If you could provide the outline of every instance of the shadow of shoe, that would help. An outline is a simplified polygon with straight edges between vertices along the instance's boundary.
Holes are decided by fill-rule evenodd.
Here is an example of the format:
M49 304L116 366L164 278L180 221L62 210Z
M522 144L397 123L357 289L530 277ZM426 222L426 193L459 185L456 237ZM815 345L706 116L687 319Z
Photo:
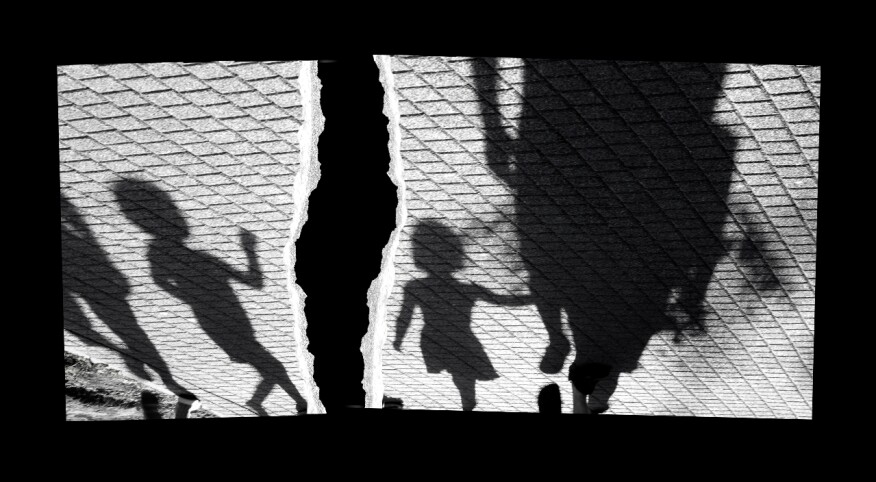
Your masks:
M561 414L561 398L559 386L555 383L552 383L542 388L538 397L538 401L539 413L556 414Z
M259 416L267 417L269 415L265 409L261 405L253 401L249 401L244 404Z
M158 398L155 394L148 392L141 392L141 405L145 419L149 420L152 419L162 419L162 417L159 408L159 402Z
M189 393L184 393L179 395L176 407L175 418L180 419L188 418L189 413L200 408L200 401L193 395Z
M569 379L573 384L577 390L583 394L592 394L598 381L608 376L611 371L611 366L599 363L582 363L580 364L574 364L570 367L569 374Z
M605 405L592 406L588 405L588 406L592 415L601 414L605 412L609 409L609 406Z
M567 357L571 350L571 343L565 338L551 340L546 350L540 365L540 370L547 374L554 374L559 373L563 366Z

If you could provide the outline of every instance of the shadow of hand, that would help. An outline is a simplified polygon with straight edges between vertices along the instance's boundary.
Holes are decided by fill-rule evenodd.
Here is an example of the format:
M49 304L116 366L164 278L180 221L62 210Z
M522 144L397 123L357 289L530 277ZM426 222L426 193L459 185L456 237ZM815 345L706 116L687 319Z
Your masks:
M256 236L249 231L244 228L240 228L240 233L241 243L245 251L249 254L255 252L255 247L257 240Z

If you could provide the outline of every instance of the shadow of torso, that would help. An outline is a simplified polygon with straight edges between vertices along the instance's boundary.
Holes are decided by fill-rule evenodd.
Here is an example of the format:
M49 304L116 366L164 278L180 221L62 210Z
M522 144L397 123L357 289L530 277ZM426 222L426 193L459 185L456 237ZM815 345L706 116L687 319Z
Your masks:
M487 146L487 164L516 192L515 219L518 229L521 257L530 271L530 287L552 340L541 365L545 373L559 372L570 349L561 332L563 311L573 332L577 363L606 363L613 371L602 387L603 403L613 394L619 373L633 371L650 338L661 330L702 329L707 313L704 298L716 261L726 252L719 237L728 212L725 201L733 168L732 144L710 120L712 103L719 94L722 67L707 68L701 64L622 63L590 61L526 61L523 85L515 85L525 100L515 134L500 117L503 85L494 69L481 62L477 64L485 127L492 141Z
M256 339L251 323L230 281L238 277L227 264L213 255L188 248L180 242L170 239L157 239L149 246L147 255L150 262L153 277L157 284L175 297L189 305L203 331L236 362L259 365L258 354L265 350Z
M472 313L475 303L483 297L483 290L469 283L459 282L449 275L433 275L428 277L412 280L405 287L406 306L419 306L422 311L423 325L421 336L421 350L428 373L436 373L446 370L453 376L466 379L487 381L499 378L497 373L472 329Z

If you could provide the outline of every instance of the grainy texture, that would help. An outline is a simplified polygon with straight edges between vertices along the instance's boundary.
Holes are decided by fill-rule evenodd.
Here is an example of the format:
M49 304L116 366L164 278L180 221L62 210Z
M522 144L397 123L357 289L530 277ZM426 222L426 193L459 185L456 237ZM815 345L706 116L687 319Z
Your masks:
M395 281L386 312L387 343L365 360L382 360L380 390L411 408L460 410L461 393L449 373L476 379L476 410L536 411L539 389L554 381L561 387L564 412L571 412L571 392L565 373L575 357L614 356L621 373L607 413L796 418L811 418L820 95L820 68L813 66L542 61L393 57L392 70L398 107L407 215L395 258ZM283 253L289 238L302 116L297 62L59 66L58 99L66 346L114 368L146 376L193 391L218 416L256 415L246 402L257 392L266 395L263 380L282 382L285 373L302 390ZM576 341L557 375L541 369L551 336L543 321L560 316L566 338ZM276 384L262 405L265 415L290 415L298 410L294 399ZM122 210L116 191L123 177L157 190ZM392 348L397 319L407 305L412 319L400 352ZM437 324L422 342L425 309L439 319L470 322L472 328ZM452 278L435 268L462 260ZM444 274L424 283L430 270Z
M130 378L124 373L100 364L93 363L88 359L65 351L65 369L66 421L118 420L141 420L146 419L143 403L144 394L152 397L158 415L163 419L176 419L177 398L159 389L141 384L138 380ZM197 408L188 413L186 418L216 418L213 414L201 408Z
M293 209L292 186L298 163L297 133L302 120L298 82L299 62L221 62L204 64L82 65L58 67L59 142L65 282L65 345L115 368L130 369L142 361L160 373L165 366L175 381L201 398L205 407L220 416L251 416L256 413L245 405L264 378L281 380L287 373L300 391L301 387L283 257ZM142 200L141 210L121 211L114 184L122 178L136 179L165 194ZM173 249L160 247L163 238L132 222L138 211L146 224L185 222L188 235ZM263 404L266 415L296 414L296 402L276 384ZM156 283L156 267L172 267L173 286L193 286L181 300ZM242 233L249 233L258 270L252 271ZM247 333L252 325L252 336L234 346L235 333ZM234 327L213 326L209 337L203 327L214 323L235 323ZM221 349L213 339L223 340Z
M671 64L640 62L534 62L512 59L394 57L392 64L399 105L408 215L395 260L396 280L387 311L387 334L392 341L400 314L413 315L400 352L387 342L382 351L385 395L403 399L406 408L460 410L462 401L450 373L474 374L479 367L463 354L480 344L499 377L482 376L476 383L476 410L535 412L540 388L554 381L561 387L564 413L572 410L571 388L565 374L576 355L574 345L561 372L553 376L539 369L550 337L530 292L534 275L542 279L537 299L557 298L563 307L564 333L571 340L569 323L582 323L590 350L612 352L611 343L640 344L641 356L623 369L607 413L782 418L811 418L812 401L820 68L811 66ZM451 277L429 276L429 270L453 260L446 251L464 250L464 266ZM504 304L470 296L463 282L491 290ZM701 302L684 302L688 276L699 282ZM524 169L491 166L496 159L515 159ZM438 320L422 340L426 308ZM471 322L471 333L448 322L463 317ZM538 259L533 239L547 257L562 257L562 262ZM596 290L579 296L571 284L580 283ZM443 351L431 348L437 339L452 345ZM428 365L437 363L449 371L428 373ZM418 234L419 228L437 223L440 229ZM522 164L527 157L541 161L531 169ZM534 272L541 268L563 271L564 267L577 273ZM485 91L483 77L494 79ZM588 276L613 278L590 282Z

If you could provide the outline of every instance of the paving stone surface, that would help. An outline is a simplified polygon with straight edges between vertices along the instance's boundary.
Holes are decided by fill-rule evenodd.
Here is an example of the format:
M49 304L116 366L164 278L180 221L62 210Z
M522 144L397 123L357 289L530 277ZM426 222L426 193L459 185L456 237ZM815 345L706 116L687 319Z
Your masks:
M257 391L263 397L263 415L288 415L297 413L297 403L287 391L301 388L283 256L293 209L292 186L298 163L297 131L303 119L297 79L300 62L226 63L58 66L59 138L64 278L65 342L67 349L170 387L175 384L197 395L206 407L220 416L253 416L260 412L246 405Z
M572 360L604 362L614 366L617 385L612 395L597 384L596 405L614 414L787 418L811 418L812 401L820 68L809 66L452 58L399 56L392 59L398 99L409 214L396 257L397 278L389 303L382 369L386 395L402 399L408 408L461 410L474 393L475 410L535 412L540 389L553 382L561 387L564 412L572 412L572 394L566 375ZM568 357L550 343L552 333L564 333L572 346ZM398 333L404 336L398 351L392 344Z
M408 214L395 260L397 278L389 302L382 370L386 395L403 399L406 408L461 410L475 403L475 410L535 412L540 389L553 382L560 385L565 413L572 411L567 371L572 360L606 362L615 368L616 388L610 395L602 385L595 397L612 414L811 418L817 217L820 67L810 66L452 58L394 57L392 62L399 103ZM58 67L58 102L66 349L123 370L191 391L217 416L254 416L259 412L246 404L257 393L265 396L262 415L290 415L298 410L284 377L300 388L283 258L293 206L291 192L298 161L297 133L303 116L297 81L299 62L218 62ZM392 346L401 319L408 327L398 351ZM561 336L572 342L564 357Z

